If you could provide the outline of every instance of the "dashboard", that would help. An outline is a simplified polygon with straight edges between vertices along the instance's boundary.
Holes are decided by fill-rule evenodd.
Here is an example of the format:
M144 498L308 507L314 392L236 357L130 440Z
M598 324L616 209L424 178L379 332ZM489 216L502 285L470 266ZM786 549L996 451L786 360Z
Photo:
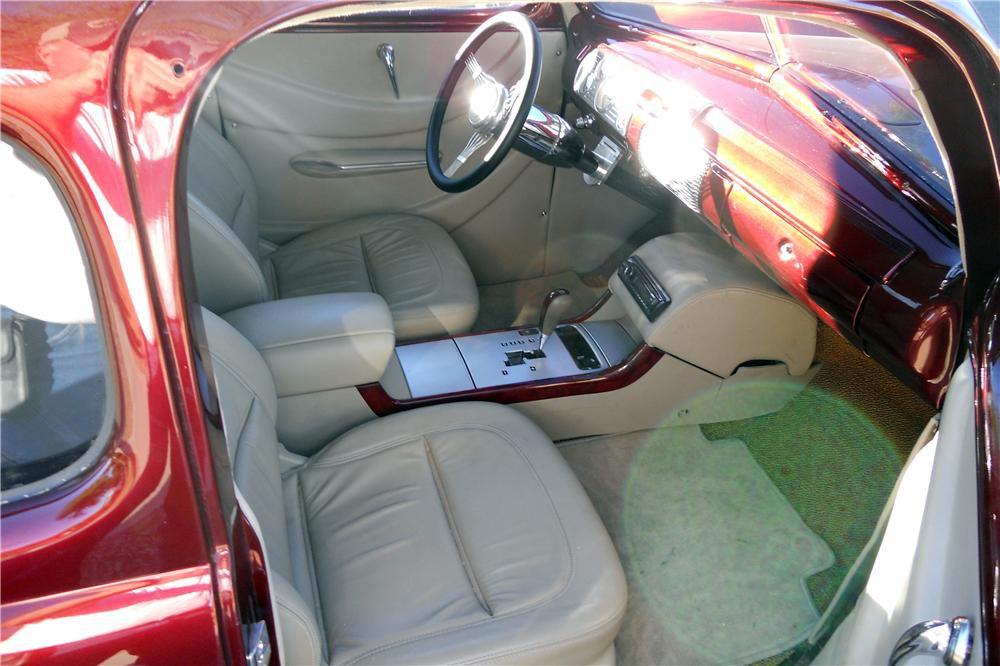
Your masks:
M920 181L907 163L901 162L797 71L605 14L588 4L568 25L570 50L563 82L583 120L578 122L589 145L612 141L622 157L606 183L656 209L669 211L682 204L849 340L885 365L936 405L940 400L958 354L964 276L951 203Z

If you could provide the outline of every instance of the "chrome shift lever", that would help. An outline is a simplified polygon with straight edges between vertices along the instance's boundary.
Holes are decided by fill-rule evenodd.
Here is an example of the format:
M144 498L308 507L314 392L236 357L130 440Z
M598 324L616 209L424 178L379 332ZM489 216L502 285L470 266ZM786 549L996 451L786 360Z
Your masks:
M572 305L572 299L568 290L563 288L557 288L549 292L544 301L541 310L539 327L541 335L538 348L540 352L557 325L564 317Z

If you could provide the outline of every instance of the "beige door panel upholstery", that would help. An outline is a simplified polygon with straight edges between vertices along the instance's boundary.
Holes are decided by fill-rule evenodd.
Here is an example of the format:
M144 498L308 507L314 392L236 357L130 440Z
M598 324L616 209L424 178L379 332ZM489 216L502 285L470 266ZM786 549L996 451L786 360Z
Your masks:
M348 139L392 138L424 133L437 92L454 61L455 54L468 35L460 32L427 33L423 32L339 32L331 33L275 33L246 44L227 61L219 86L223 115L226 121L303 135ZM480 64L498 80L512 83L521 72L521 52L516 33L498 33L476 53ZM566 38L560 31L541 32L543 65L537 101L551 109L561 104L561 67ZM394 47L399 99L395 97L382 61L375 52L382 42ZM449 122L466 122L455 109L449 115ZM454 92L460 99L469 93L463 84ZM377 131L373 131L372 111L378 111Z
M464 33L344 33L325 34L271 34L240 48L228 62L217 87L226 136L249 163L260 192L261 236L278 244L333 222L376 213L405 212L435 220L454 236L479 284L493 284L567 270L586 271L595 268L653 213L608 187L588 188L576 171L551 169L513 150L490 177L468 192L447 195L434 187L424 168L414 167L337 174L304 175L291 164L320 155L369 164L377 157L405 163L424 151L427 123L434 98ZM543 65L537 103L557 112L562 106L561 74L566 40L560 31L541 32ZM510 35L502 34L490 40L480 61L500 61L500 72L516 70L521 56ZM381 42L393 44L401 99L394 98L384 66L374 53ZM452 115L443 128L443 138L464 141L468 134L467 119Z
M583 489L555 447L537 426L508 408L486 403L467 403L414 410L357 427L296 468L283 467L274 426L278 398L267 365L255 349L225 321L204 310L210 365L216 380L235 483L264 544L278 624L278 649L283 663L353 663L479 663L564 664L609 663L626 604L625 580L614 547Z
M813 663L819 664L887 663L898 639L914 624L935 620L947 620L960 616L972 619L973 642L968 664L984 664L984 651L979 636L982 603L979 573L977 490L978 463L976 455L975 386L971 361L967 357L952 377L940 417L940 428L935 434L930 425L906 462L871 540L859 560L875 549L874 561L863 592ZM902 663L925 664L942 663L941 656L915 655ZM851 593L847 583L854 582L849 574L837 595ZM835 600L829 608L842 608ZM829 610L820 625L829 618Z
M300 175L289 163L304 152L338 150L424 150L427 122L437 93L465 33L382 33L288 34L277 33L243 46L228 62L217 88L228 138L245 157L256 175L260 190L262 226L266 238L282 241L281 224L292 221L301 233L304 221L322 224L370 213L406 209L416 211L442 197L423 169L344 179L337 182ZM561 66L565 45L563 33L542 32L544 62L537 102L557 110L562 103ZM484 46L478 57L486 69L499 62L498 79L513 78L521 57L515 34L501 33ZM463 200L452 215L432 216L449 229L460 223L494 197L478 188L448 199ZM383 64L376 56L376 47L383 42L393 44L401 99L395 99ZM443 129L443 137L468 137L466 117L454 113ZM508 175L496 179L508 182L525 167L525 161L501 165ZM463 90L457 90L455 99L463 99ZM539 183L546 191L551 183Z

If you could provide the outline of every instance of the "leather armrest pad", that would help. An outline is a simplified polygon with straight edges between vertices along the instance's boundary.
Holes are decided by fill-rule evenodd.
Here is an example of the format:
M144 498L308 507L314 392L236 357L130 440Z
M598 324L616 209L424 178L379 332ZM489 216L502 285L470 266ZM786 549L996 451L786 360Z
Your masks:
M224 318L244 335L260 352L273 374L278 396L283 397L347 387L377 381L385 370L395 345L393 322L387 304L381 296L368 293L335 293L284 299L255 304L227 313Z
M635 251L671 297L671 305L652 322L646 318L617 274L612 276L608 286L622 301L626 310L648 344L726 378L742 363L758 360L783 361L791 375L800 375L808 370L814 358L817 325L815 316L718 237L700 233L674 233L650 240Z

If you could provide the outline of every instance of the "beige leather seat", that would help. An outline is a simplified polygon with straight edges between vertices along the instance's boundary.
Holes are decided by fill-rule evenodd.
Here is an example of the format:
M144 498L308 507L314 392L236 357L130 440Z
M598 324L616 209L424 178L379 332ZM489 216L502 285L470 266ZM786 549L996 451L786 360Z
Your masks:
M380 215L339 222L303 235L260 259L259 254L257 195L251 171L236 150L207 122L198 122L191 138L188 162L189 219L196 279L201 304L218 313L262 301L329 292L375 292L382 296L390 306L398 339L409 339L467 332L478 314L478 291L468 264L447 232L433 221L410 215Z
M626 607L625 579L611 541L582 488L550 440L533 423L509 408L487 403L462 403L414 410L367 423L333 441L315 456L290 465L279 461L280 446L275 435L276 401L273 379L257 350L225 321L204 310L204 319L236 484L262 535L277 611L283 664L508 662L542 664L614 663L613 643Z

